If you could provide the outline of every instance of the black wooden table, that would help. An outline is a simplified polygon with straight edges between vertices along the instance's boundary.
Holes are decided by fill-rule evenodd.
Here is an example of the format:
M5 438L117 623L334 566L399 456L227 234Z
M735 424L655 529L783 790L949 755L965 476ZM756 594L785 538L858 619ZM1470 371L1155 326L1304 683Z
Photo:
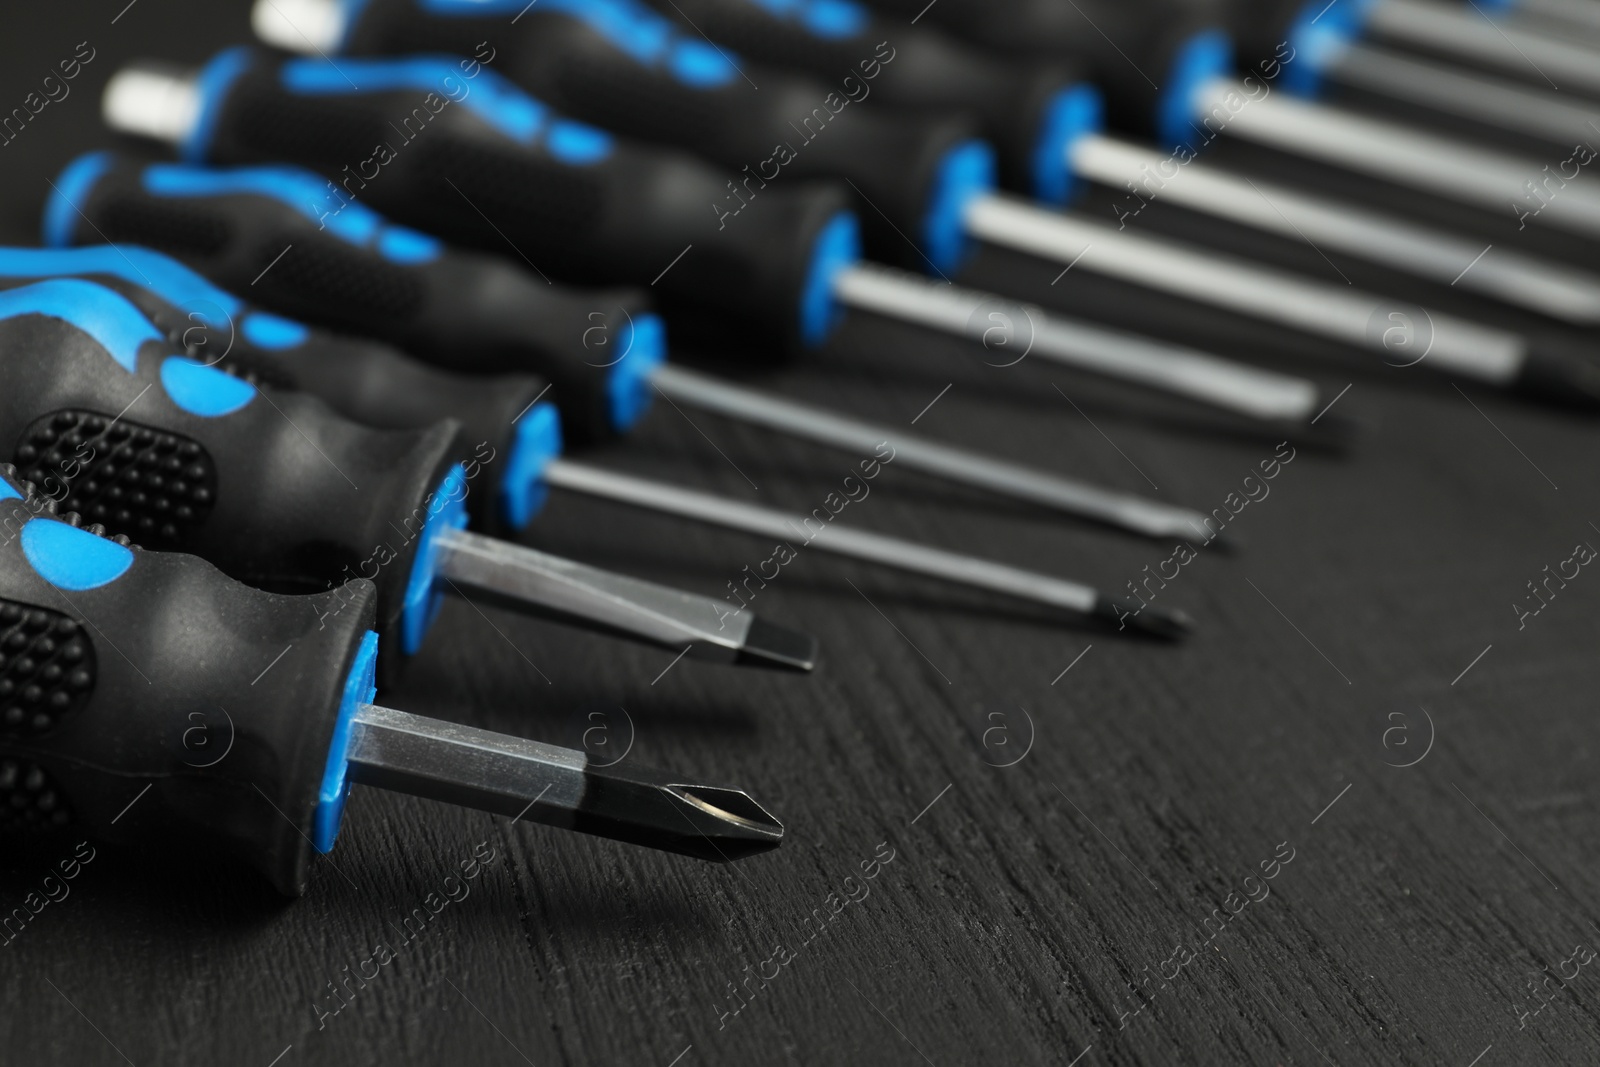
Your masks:
M806 552L759 594L758 610L822 636L825 656L814 677L732 671L455 602L390 704L573 745L752 789L789 827L781 850L736 866L714 866L397 796L357 791L337 850L317 865L306 897L285 902L249 873L183 846L145 855L98 845L60 898L0 948L0 1062L8 1064L749 1064L1422 1064L1450 1066L1600 1062L1595 865L1594 745L1600 569L1564 563L1600 542L1596 424L1267 331L1240 332L1235 352L1260 352L1315 378L1370 430L1349 456L1300 447L1270 482L1247 481L1279 444L1037 362L996 370L971 347L860 319L818 361L771 377L785 391L943 438L1209 510L1254 494L1228 526L1238 550L1202 549L1157 596L1196 615L1201 632L1176 647L1065 625L1041 613ZM32 244L47 180L74 154L101 143L97 92L117 62L143 54L192 61L248 34L242 3L98 0L0 14L0 113L10 113L81 40L95 51L81 76L0 151L0 237ZM1137 541L890 469L840 521L1121 588L1162 568L1174 545ZM601 461L773 505L809 511L837 486L856 460L666 407ZM717 596L770 545L559 495L530 538L548 549ZM1097 300L1094 284L1037 261L985 253L967 279L1068 305ZM17 907L78 844L67 837L11 847L0 862L0 912ZM493 859L461 900L445 896L445 879L475 852ZM1528 584L1579 567L1535 616Z

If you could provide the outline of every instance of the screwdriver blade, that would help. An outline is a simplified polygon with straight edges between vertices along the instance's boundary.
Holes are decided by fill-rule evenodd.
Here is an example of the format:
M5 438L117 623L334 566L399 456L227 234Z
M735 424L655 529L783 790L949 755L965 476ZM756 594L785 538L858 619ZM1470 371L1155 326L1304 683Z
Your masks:
M822 551L988 591L1103 621L1116 621L1119 630L1128 627L1152 636L1178 637L1190 628L1188 617L1180 612L1124 605L1085 584L847 526L830 526L811 536L804 535L804 517L563 459L548 462L544 477L552 486L712 525L787 542L793 538Z
M708 860L726 863L778 848L784 833L783 825L743 791L687 781L682 777L642 767L592 764L585 753L373 705L363 705L353 718L349 750L350 779L359 783Z
M451 531L443 535L436 574L459 594L462 585L526 613L545 615L594 629L676 649L686 648L696 658L804 672L813 669L819 646L814 636L782 627L720 601L585 565L508 542L463 531Z

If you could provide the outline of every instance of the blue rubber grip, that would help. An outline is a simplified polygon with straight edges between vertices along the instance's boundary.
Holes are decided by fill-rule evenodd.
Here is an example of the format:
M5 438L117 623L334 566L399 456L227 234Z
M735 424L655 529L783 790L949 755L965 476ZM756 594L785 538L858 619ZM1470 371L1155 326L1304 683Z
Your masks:
M668 355L665 326L659 315L649 314L630 321L624 327L619 342L621 353L611 367L606 383L612 425L619 432L629 431L648 410L653 400L654 390L651 381L655 371L666 361Z
M1195 97L1200 88L1212 79L1227 77L1232 73L1234 57L1231 38L1221 29L1208 29L1192 36L1177 49L1156 105L1155 126L1160 148L1167 150L1183 147L1196 148L1202 135L1194 122L1197 112Z
M360 707L372 703L376 694L376 670L378 655L378 634L368 630L362 639L346 680L335 722L312 822L312 844L318 851L325 854L331 852L336 841L352 783L349 779L349 750L354 717Z
M413 56L404 58L342 59L337 62L316 58L298 58L285 61L279 73L285 90L306 95L345 95L410 89L429 93L418 105L435 115L451 102L466 108L518 145L531 146L543 135L545 146L554 157L569 165L582 166L600 162L610 155L613 145L612 136L598 128L564 118L551 119L549 109L501 76L484 68L468 80L459 69L465 61L443 56ZM439 99L437 108L429 101Z
M45 207L43 237L48 249L0 248L0 276L13 278L79 274L107 274L154 293L214 329L225 329L236 324L248 341L261 348L276 351L298 347L311 337L309 327L289 319L257 310L247 310L243 302L172 258L139 246L100 246L70 247L81 204L86 203L94 187L111 165L111 153L92 151L70 162L57 180Z
M540 0L535 13L557 12L580 20L643 65L663 69L684 85L695 88L714 88L729 84L740 74L738 59L725 49L681 32L673 23L638 0ZM529 7L525 0L416 0L418 7L427 14L442 17L480 17L496 15L516 15Z
M747 0L750 4L761 8L775 16L794 22L816 38L830 40L853 37L864 32L872 18L864 7L849 0Z
M200 110L193 128L179 149L182 157L192 162L202 162L207 156L219 122L233 84L248 71L256 53L248 46L237 46L218 53L200 70L195 86L200 102Z
M97 534L51 519L36 517L28 520L23 526L19 537L22 550L29 563L42 578L61 590L75 592L98 588L119 579L133 565L134 555L130 549Z
M973 198L991 194L996 186L997 162L993 148L986 142L974 139L962 142L951 149L939 163L923 222L923 250L937 272L947 274L956 272L972 246L965 222L965 211Z
M47 517L31 516L23 524L18 536L24 556L39 576L57 588L70 592L99 588L120 578L132 565L134 556L131 550L107 538ZM25 500L26 496L10 476L0 475L0 500Z
M801 340L807 347L816 347L824 342L843 316L844 308L834 294L834 285L839 271L857 265L861 258L861 238L859 220L853 212L838 212L821 228L815 243L802 292L799 313Z
M1078 83L1060 91L1045 107L1032 158L1033 195L1043 202L1059 206L1067 204L1083 184L1073 174L1069 156L1072 146L1079 138L1100 133L1104 126L1104 99L1099 89L1090 83Z
M126 298L103 286L77 278L54 278L0 293L0 320L31 314L41 314L61 319L89 335L129 374L136 373L140 347L148 341L165 341L162 333ZM160 375L164 388L178 407L202 417L215 417L239 410L256 397L255 387L224 372L185 357L169 356L163 362Z
M517 420L516 434L501 482L501 512L508 524L518 530L525 528L542 508L548 494L548 487L542 478L547 464L561 454L563 438L558 410L554 404L542 402L535 405Z
M450 469L438 487L426 500L414 518L422 523L417 549L408 583L401 622L402 652L408 657L416 654L442 603L443 595L437 587L436 572L440 549L439 540L446 532L465 529L468 519L465 500L469 491L464 466L458 463Z
M440 241L423 233L391 223L362 204L336 194L333 184L304 169L282 166L216 169L180 164L152 164L143 169L143 188L152 195L171 198L216 197L244 194L264 196L289 207L354 247L375 249L389 261L405 265L428 263L438 258L444 248Z
M1288 30L1287 39L1294 52L1294 61L1284 65L1283 85L1290 93L1307 98L1318 97L1323 89L1326 69L1350 44L1364 33L1369 14L1377 0L1335 0L1331 3L1312 1L1301 8Z

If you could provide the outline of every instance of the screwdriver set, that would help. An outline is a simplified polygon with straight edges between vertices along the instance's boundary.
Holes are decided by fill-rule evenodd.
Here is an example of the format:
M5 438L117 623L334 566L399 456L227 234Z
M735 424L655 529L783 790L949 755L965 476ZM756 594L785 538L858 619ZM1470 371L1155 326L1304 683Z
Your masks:
M1119 642L1204 635L1206 613L1134 582L1107 588L856 526L843 501L883 471L907 471L1168 548L1216 541L1231 515L1074 476L1072 456L999 456L787 396L752 381L764 370L825 355L847 319L875 319L1040 363L1195 413L1291 457L1297 444L1341 462L1363 463L1359 407L1308 378L1303 361L1234 358L1227 336L1185 332L1195 311L1361 352L1370 375L1402 367L1578 412L1600 407L1600 276L1587 253L1600 229L1600 186L1579 166L1540 178L1600 108L1600 6L1581 0L1527 0L1498 24L1446 0L1080 0L873 0L662 0L256 0L255 35L191 68L155 55L117 68L99 104L112 142L72 159L50 182L37 247L0 248L0 506L7 514L0 566L0 734L12 824L66 825L111 841L191 837L238 857L290 896L306 890L311 855L332 850L349 789L359 783L706 859L735 860L777 847L784 825L749 793L389 707L451 595L739 667L827 671L827 644L752 610L755 576L703 596L534 549L553 488L778 542L763 562L779 569L809 547L1047 609L1036 625L1082 628ZM833 507L797 514L614 469L581 453L626 442L663 402L860 458ZM1032 300L964 285L971 261L997 249L1062 271ZM189 712L226 706L238 742L234 758L198 768L171 748ZM1362 261L1359 280L1312 276L1273 257L1274 241ZM1089 309L1053 300L1091 278L1117 296ZM1569 80L1561 100L1526 75L1532 60ZM256 684L245 675L288 645L294 652ZM152 792L136 822L116 817L144 789Z

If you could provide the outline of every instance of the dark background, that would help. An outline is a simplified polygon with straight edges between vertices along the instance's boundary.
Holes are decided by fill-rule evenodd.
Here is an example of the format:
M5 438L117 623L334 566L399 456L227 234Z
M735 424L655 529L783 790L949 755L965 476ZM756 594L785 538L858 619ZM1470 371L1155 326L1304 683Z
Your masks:
M9 1064L743 1064L748 1063L1441 1064L1593 1063L1600 1059L1600 969L1585 969L1538 1014L1528 986L1600 938L1594 922L1594 731L1600 574L1587 568L1520 632L1512 604L1582 541L1599 545L1595 424L1281 333L1224 326L1204 344L1314 376L1368 432L1348 455L1306 448L1232 525L1240 551L1205 550L1160 597L1196 615L1202 629L1178 647L1078 627L999 601L805 552L755 603L763 615L819 634L825 658L811 678L717 668L646 649L452 602L391 705L576 746L598 722L631 759L751 790L789 827L781 850L735 866L714 866L370 790L354 794L338 849L317 864L305 898L284 902L250 873L183 846L145 855L101 846L96 859L0 956L0 1061ZM1008 371L985 367L976 348L857 318L822 358L771 378L785 392L906 425L946 386L916 431L1204 509L1219 506L1278 442L1030 360ZM84 39L97 58L0 156L0 238L34 244L47 176L99 143L98 89L122 59L150 55L193 62L248 34L243 3L95 0L0 14L0 111L9 111ZM842 521L1120 589L1173 551L889 469ZM601 461L796 511L818 506L856 460L665 406ZM769 545L562 495L532 530L540 547L714 595ZM320 1031L313 1005L482 841L500 857L472 889ZM1105 303L1107 289L1041 262L986 252L963 280L1068 306ZM10 847L0 859L0 911L21 903L76 838ZM814 940L805 918L846 890L882 841L896 857ZM1214 940L1202 924L1261 864L1294 855ZM1128 313L1149 328L1186 336L1223 320L1144 303ZM781 947L794 958L736 1015L726 992ZM1323 278L1321 257L1282 247ZM1198 946L1174 978L1178 945Z

